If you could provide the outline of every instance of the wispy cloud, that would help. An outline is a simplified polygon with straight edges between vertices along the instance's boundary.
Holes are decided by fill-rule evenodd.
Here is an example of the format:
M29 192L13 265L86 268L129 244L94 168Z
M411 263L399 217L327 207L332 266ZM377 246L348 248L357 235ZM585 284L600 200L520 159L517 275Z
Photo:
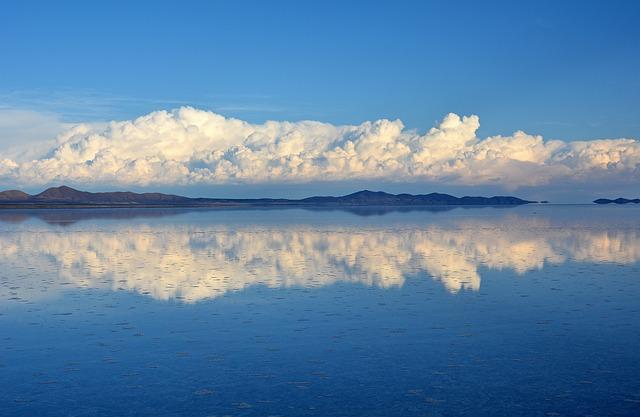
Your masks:
M56 136L74 125L62 121L57 114L38 112L27 110L0 108L0 155L16 161L22 161L40 158L56 145Z
M121 119L123 114L141 114L157 108L172 108L190 105L218 112L247 113L260 113L269 114L287 112L291 113L293 109L282 104L277 104L277 99L270 95L245 93L204 95L197 99L186 99L171 97L134 97L90 89L60 88L58 89L39 89L15 90L0 92L0 111L13 111L17 110L48 114L54 114L61 120L68 122L78 122L105 121Z

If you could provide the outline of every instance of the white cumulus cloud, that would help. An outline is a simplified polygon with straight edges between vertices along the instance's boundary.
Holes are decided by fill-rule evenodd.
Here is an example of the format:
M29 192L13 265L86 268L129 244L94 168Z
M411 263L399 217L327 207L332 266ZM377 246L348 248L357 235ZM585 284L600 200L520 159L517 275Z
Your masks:
M189 107L183 107L172 111L157 111L133 120L97 125L79 124L63 132L42 156L29 160L18 160L0 150L0 180L9 183L34 185L56 182L155 185L338 181L348 179L399 181L434 181L463 185L498 184L509 188L544 185L554 182L623 181L640 181L640 141L633 139L608 139L588 141L545 140L541 137L518 131L509 136L476 137L480 122L476 115L462 117L449 113L440 123L423 134L406 128L400 120L378 120L355 125L335 125L313 121L272 121L256 124Z

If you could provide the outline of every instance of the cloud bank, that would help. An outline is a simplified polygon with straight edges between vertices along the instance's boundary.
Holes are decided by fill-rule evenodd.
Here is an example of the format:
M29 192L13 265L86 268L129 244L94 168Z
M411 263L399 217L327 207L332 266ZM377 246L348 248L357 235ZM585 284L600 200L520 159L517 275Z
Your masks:
M500 185L510 189L526 186L538 186L556 182L618 181L627 183L640 180L640 141L633 139L609 139L586 141L545 140L541 137L518 131L509 136L476 137L480 124L478 116L446 115L440 123L423 134L406 128L400 120L378 120L355 125L335 125L313 121L270 121L257 125L188 106L171 111L157 111L133 120L98 125L84 124L76 125L59 135L56 142L35 159L19 160L0 152L0 182L33 185L58 182L135 185L171 185L338 181L345 180L434 181L455 185Z

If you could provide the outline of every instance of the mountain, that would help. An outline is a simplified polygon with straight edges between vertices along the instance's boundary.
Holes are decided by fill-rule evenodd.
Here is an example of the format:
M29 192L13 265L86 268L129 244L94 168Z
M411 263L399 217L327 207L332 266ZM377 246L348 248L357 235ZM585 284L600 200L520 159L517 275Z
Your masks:
M471 197L467 196L460 198L446 194L434 193L421 195L401 194L394 194L365 190L339 197L327 196L320 196L305 198L300 200L284 199L232 199L192 198L174 195L158 193L110 192L99 192L95 193L77 190L66 186L50 188L38 194L32 195L16 190L0 192L0 207L44 207L103 206L126 207L145 206L202 207L223 206L321 206L325 207L384 206L442 206L473 205L518 205L527 204L533 202L514 197L506 196L482 197Z
M519 205L533 202L513 197L505 196L483 197L471 197L467 196L460 198L452 196L447 194L433 193L421 195L403 194L392 194L380 191L376 192L367 190L363 190L349 195L338 197L310 197L298 201L303 203L320 204L345 205L398 205L402 206L409 205Z
M53 187L31 197L28 201L35 202L64 203L97 204L151 204L174 203L186 203L192 200L186 197L157 193L110 192L100 192L96 193L81 191L65 186Z
M30 198L32 197L28 194L19 190L9 190L1 192L0 193L0 201L22 201Z
M640 199L634 199L618 198L614 200L608 199L600 199L594 200L594 203L599 204L629 204L631 203L636 204L640 204Z

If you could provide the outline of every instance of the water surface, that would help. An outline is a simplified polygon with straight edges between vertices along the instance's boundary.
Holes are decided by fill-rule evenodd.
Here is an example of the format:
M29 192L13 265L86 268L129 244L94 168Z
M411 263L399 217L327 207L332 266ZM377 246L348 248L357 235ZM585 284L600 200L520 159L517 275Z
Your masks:
M209 416L455 416L640 415L640 221L640 209L633 207L567 206L526 206L514 208L465 208L405 211L374 209L352 211L287 209L281 210L7 210L0 212L0 404L1 415L48 416L164 415Z

